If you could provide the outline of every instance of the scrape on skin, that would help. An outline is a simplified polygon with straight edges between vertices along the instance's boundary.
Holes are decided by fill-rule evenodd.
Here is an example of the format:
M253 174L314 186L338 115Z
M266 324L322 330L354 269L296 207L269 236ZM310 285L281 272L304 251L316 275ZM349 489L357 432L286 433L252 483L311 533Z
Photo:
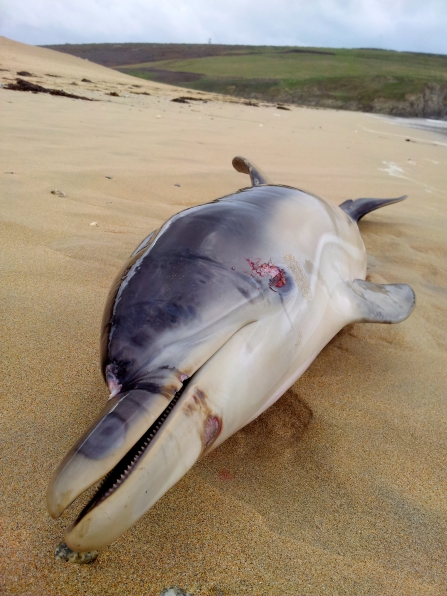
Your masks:
M116 365L109 364L106 368L105 373L106 381L110 392L109 399L113 398L120 392L122 388L122 384L120 384L116 376Z
M311 302L312 299L312 295L308 277L305 270L302 268L297 260L293 255L289 254L285 254L283 257L286 262L294 280L297 286L301 291L303 296L307 302ZM310 261L306 261L305 267L311 271L315 268Z
M220 418L217 416L209 416L206 421L205 425L204 436L204 441L205 447L209 447L214 441L220 433L222 424Z
M222 418L219 416L209 408L207 396L203 391L198 388L196 388L192 394L191 399L184 404L184 411L187 416L192 416L196 411L201 411L203 415L203 429L201 433L202 445L202 455L205 454L220 434L223 427Z

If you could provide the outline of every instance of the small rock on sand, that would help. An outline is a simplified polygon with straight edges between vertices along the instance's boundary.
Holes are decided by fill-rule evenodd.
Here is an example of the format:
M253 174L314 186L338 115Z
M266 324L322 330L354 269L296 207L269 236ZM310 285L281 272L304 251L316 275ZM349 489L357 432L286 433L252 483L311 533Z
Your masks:
M66 194L62 191L58 189L55 189L51 191L51 194L58 195L56 196L62 197L66 197Z
M162 591L160 595L161 596L193 596L188 593L180 588L176 586L172 586L174 587L167 588Z
M78 552L71 549L63 542L56 547L54 554L56 561L60 560L72 563L83 564L91 563L96 559L98 555L98 551L82 552Z

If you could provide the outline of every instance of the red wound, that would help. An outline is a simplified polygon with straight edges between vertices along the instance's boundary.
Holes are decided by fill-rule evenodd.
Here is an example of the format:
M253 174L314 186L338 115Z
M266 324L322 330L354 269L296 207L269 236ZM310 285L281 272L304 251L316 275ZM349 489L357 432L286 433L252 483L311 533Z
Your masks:
M277 288L280 288L286 284L285 272L270 261L267 263L260 263L260 259L254 262L247 258L246 260L252 268L252 275L257 275L261 277L269 277L272 285Z

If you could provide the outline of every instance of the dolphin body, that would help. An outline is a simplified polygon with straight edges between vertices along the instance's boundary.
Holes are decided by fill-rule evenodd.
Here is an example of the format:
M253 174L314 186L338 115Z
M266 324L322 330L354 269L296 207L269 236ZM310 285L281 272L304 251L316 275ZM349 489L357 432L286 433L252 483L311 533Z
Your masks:
M251 176L252 186L217 200L178 213L141 243L113 284L104 313L101 343L102 370L112 395L98 418L67 454L55 472L48 489L47 502L50 515L56 518L85 490L105 477L97 492L65 534L66 544L76 552L104 548L129 528L201 458L267 409L299 378L322 349L344 325L354 322L398 323L408 317L416 301L411 287L402 284L380 285L366 282L366 254L356 221L373 209L405 199L357 199L335 207L317 197L291 187L270 184L264 176L243 157L233 159L234 168Z

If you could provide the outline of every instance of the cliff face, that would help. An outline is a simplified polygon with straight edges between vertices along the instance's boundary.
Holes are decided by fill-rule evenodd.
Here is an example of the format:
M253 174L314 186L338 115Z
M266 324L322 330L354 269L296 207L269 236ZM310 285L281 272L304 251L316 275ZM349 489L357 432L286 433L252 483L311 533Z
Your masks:
M379 97L373 101L372 112L407 117L419 117L443 119L447 117L447 84L427 83L421 92L416 94L407 94L404 101L388 100Z
M408 93L401 99L392 99L378 95L374 99L366 100L353 93L351 97L340 98L335 91L316 87L290 91L273 85L270 89L247 94L245 90L239 90L237 85L222 91L231 94L254 99L336 109L377 113L405 117L421 117L439 119L447 119L447 83L437 83L431 82L425 84L420 91L413 93Z

